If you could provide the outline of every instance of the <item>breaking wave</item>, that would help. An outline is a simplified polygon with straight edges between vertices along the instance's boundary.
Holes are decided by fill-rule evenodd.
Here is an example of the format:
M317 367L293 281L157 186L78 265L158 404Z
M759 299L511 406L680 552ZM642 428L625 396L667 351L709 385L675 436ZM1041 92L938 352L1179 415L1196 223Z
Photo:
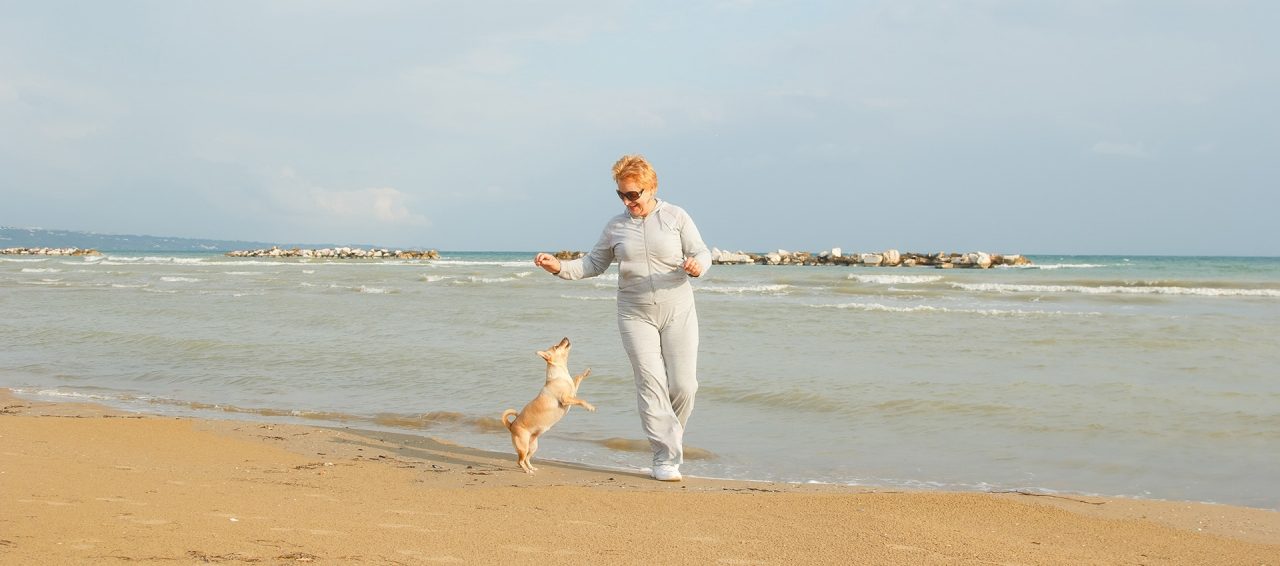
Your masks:
M1016 284L1000 283L960 283L954 282L950 284L955 288L972 291L1008 293L1075 293L1100 295L1113 294L1173 295L1221 297L1280 297L1280 289L1258 289L1158 286L1127 286L1105 285L1101 286Z
M1042 311L1014 309L963 309L940 307L925 305L901 306L890 306L877 303L856 303L822 304L811 304L806 306L817 308L849 309L870 312L966 314L989 316L1033 317L1052 316L1100 316L1102 313L1094 312Z
M712 285L701 285L694 288L698 291L725 294L755 294L778 295L786 295L793 286L785 284L763 284L759 285L726 286Z
M905 275L869 275L849 274L846 279L855 280L864 283L893 285L891 284L923 284L935 282L942 280L943 276Z

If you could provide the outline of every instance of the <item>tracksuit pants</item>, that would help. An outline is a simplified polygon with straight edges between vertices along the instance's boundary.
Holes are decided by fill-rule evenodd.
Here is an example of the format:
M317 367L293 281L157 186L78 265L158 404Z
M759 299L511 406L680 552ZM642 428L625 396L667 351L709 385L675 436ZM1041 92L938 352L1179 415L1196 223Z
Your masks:
M632 364L642 425L652 448L654 465L680 465L683 461L683 435L688 418L694 406L694 399L698 386L696 370L699 337L697 316L694 301L692 297L672 304L637 305L618 303L618 322L622 341Z

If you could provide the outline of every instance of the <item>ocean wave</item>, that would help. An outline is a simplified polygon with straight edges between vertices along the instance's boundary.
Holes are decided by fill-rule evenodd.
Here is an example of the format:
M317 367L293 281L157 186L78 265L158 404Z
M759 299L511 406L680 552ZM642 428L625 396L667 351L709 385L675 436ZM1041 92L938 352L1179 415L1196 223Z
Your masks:
M71 284L64 283L60 280L43 279L40 281L25 281L19 282L26 285L39 285L46 286L65 287L69 287Z
M272 266L315 265L295 262L227 259L189 258L153 256L138 257L132 256L109 256L98 262L104 265L183 265L206 266L231 266L268 265Z
M462 278L458 278L453 281L454 284L463 284L474 283L487 284L504 283L517 281L529 275L532 272L524 272L523 274L519 273L509 277L491 277L469 276Z
M631 439L616 437L592 440L591 442L609 449L623 452L650 453L652 448L648 440ZM712 451L687 445L682 446L683 458L693 460L708 460L718 458Z
M170 282L200 282L202 279L188 277L166 276L164 277L160 277L161 281Z
M21 269L21 273L58 273L62 271L61 269L53 268L25 268Z
M560 295L560 298L570 300L597 301L616 301L616 296L584 296L564 295Z
M532 265L532 259L529 261L476 261L454 260L432 260L429 265L440 267L463 266L485 266L510 267L527 267Z
M227 275L244 276L264 275L264 272L242 271L230 271L228 272L222 272Z
M934 275L930 276L922 275L869 275L849 274L846 279L855 280L863 283L880 284L923 284L935 282L942 280L942 276Z
M47 262L51 258L12 258L0 257L0 262L27 263Z
M892 306L875 303L858 303L821 304L813 304L805 305L814 308L854 309L869 312L916 313L970 314L974 315L993 316L1030 317L1043 316L1100 316L1102 313L1094 312L1042 311L1014 309L1010 310L1000 309L959 309L924 305L902 306Z
M449 425L453 426L464 425L481 432L505 432L508 428L496 417L475 416L451 411L434 411L418 415L403 415L387 413L379 414L369 420L375 424L387 427L421 429L430 428L441 425Z
M429 283L434 283L451 279L453 279L453 276L435 275L428 275L424 274L420 276L420 280Z
M1011 405L931 399L896 399L873 404L871 408L891 416L906 416L925 415L929 416L946 415L961 415L977 417L991 417L999 415L1021 415L1024 410Z
M395 294L399 293L399 290L395 289L372 287L362 285L357 289L359 293L366 294Z
M1072 269L1106 268L1111 266L1100 264L1089 264L1056 264L1009 266L997 266L1000 267L1008 267L1014 269L1045 270Z
M1107 295L1112 294L1177 295L1220 297L1280 297L1280 289L1257 289L1157 286L1117 286L1111 285L1095 286L1073 285L1046 285L995 283L964 283L952 282L951 286L964 290L984 292L1017 293L1073 293Z
M786 295L793 286L785 284L762 284L758 285L729 286L707 285L700 285L695 287L696 291L725 294L755 294L778 295Z
M765 391L741 389L736 387L703 385L700 389L700 393L719 402L751 405L777 409L781 408L802 410L812 412L840 413L849 411L849 406L815 391L800 389L785 391Z
M18 395L27 395L46 398L83 400L100 401L119 400L120 396L110 395L104 395L62 390L54 389L40 389L12 388L11 391Z

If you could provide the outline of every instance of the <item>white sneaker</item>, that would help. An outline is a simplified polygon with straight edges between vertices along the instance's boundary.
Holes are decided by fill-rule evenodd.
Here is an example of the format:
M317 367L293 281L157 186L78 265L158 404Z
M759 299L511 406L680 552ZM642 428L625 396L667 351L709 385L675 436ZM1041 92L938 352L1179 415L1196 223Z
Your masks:
M682 481L682 476L679 471L678 466L667 464L653 466L652 477L657 480L668 482L678 482Z

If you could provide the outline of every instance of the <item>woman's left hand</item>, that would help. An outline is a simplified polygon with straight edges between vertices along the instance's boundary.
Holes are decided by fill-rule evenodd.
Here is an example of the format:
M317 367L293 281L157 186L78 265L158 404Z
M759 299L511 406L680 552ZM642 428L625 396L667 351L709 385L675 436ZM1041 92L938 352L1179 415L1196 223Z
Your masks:
M693 277L699 277L702 272L701 266L694 257L687 257L684 262L682 267L686 273Z

